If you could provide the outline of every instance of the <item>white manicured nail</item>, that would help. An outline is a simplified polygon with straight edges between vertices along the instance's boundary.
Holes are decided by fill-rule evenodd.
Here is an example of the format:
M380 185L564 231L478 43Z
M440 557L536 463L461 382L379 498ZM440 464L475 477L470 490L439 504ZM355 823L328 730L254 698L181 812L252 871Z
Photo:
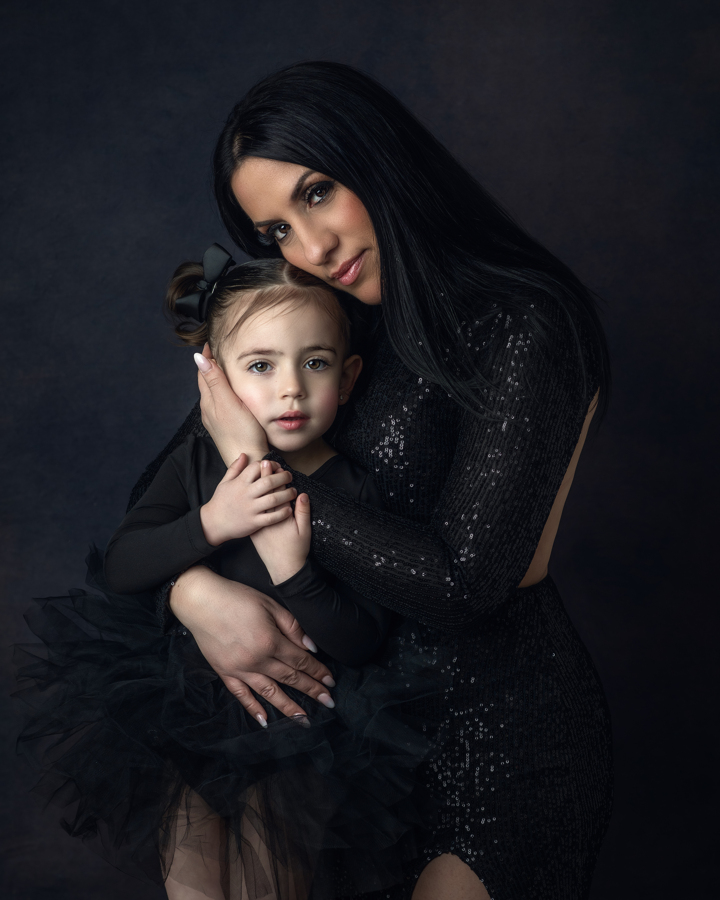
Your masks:
M303 645L311 652L316 653L318 652L318 648L312 640L312 639L305 635L302 640Z
M203 355L199 353L194 353L194 359L198 368L201 372L206 373L212 368L211 364Z

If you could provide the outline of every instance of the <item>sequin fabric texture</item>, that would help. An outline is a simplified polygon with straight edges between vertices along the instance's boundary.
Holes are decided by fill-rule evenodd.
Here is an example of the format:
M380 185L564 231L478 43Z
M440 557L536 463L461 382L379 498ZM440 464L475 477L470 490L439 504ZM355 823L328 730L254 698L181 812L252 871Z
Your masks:
M386 511L369 508L296 472L293 484L310 495L313 519L313 550L321 565L370 598L412 620L413 630L389 644L383 662L391 667L409 642L432 653L447 685L442 696L416 711L443 725L439 752L418 776L419 790L427 791L441 810L422 854L423 864L441 853L454 853L474 870L494 900L585 898L611 808L611 762L609 717L603 692L590 658L568 618L551 577L524 591L516 589L529 565L575 447L595 386L590 352L585 353L585 378L578 359L574 334L562 315L550 313L554 339L549 349L535 341L522 317L497 313L491 336L496 345L491 376L496 387L483 395L490 414L482 418L461 409L444 391L410 371L398 358L380 326L363 391L345 411L332 441L338 449L372 474L385 498ZM421 865L409 865L407 885L375 896L395 900L409 898ZM201 426L196 409L165 452ZM483 335L469 323L466 337L483 353ZM136 492L150 479L162 457L150 466Z

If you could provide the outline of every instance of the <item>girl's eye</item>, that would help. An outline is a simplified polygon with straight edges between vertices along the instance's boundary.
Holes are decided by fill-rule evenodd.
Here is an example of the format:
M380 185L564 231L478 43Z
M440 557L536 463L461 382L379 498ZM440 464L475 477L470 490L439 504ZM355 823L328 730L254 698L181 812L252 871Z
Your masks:
M305 367L311 370L316 371L320 371L329 366L327 362L319 358L314 358L307 361Z
M257 361L249 366L249 371L255 372L259 374L263 374L270 370L270 364L266 362L261 361Z

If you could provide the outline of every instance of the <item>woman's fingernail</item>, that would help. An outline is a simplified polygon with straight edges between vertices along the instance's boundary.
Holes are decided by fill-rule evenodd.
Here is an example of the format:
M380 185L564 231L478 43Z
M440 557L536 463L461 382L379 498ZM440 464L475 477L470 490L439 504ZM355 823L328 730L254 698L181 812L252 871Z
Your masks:
M318 699L322 704L331 709L335 707L335 703L333 699L327 693L323 693L318 695Z
M308 496L303 494L299 499L299 502L304 505L308 503Z
M303 645L311 652L316 653L318 652L318 649L314 642L306 634L302 640Z
M326 676L321 679L323 684L330 688L334 688L336 686L336 682L334 680L331 676Z
M210 371L212 367L210 362L203 356L199 353L194 353L194 359L198 368L201 372L206 373Z
M294 714L291 718L299 724L306 728L310 728L310 723L309 719L305 716L301 714Z
M259 722L263 728L267 728L267 722L265 718L265 717L260 714L257 714L256 717Z

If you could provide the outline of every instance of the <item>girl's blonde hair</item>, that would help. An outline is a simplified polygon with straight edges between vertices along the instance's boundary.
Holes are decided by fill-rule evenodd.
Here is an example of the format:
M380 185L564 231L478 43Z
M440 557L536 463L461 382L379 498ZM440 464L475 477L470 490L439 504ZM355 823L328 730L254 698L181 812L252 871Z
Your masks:
M197 292L204 276L202 263L186 261L177 268L169 285L165 300L165 309L174 324L176 334L184 344L199 346L209 343L213 357L220 361L223 343L243 325L246 320L260 311L268 310L292 300L299 306L314 302L336 323L346 352L350 344L350 322L334 291L321 280L281 259L253 260L236 267L218 281L209 303L206 321L200 323L181 314L175 306L179 300ZM235 321L230 314L240 301L245 304L242 314Z

